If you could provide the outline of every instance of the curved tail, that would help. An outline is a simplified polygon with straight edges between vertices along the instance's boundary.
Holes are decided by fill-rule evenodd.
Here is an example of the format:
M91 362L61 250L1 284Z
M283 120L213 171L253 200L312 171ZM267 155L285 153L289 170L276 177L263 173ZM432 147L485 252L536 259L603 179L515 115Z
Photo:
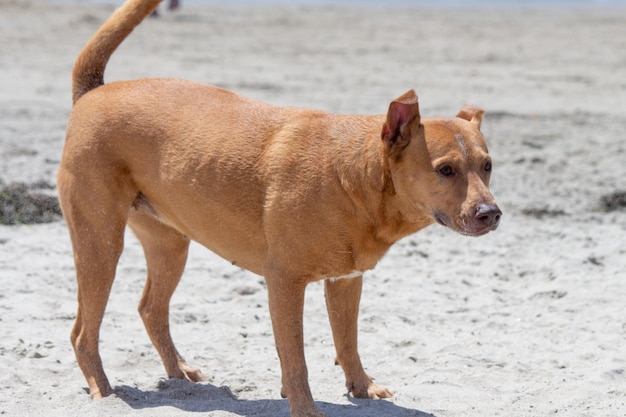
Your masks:
M104 84L104 71L107 63L112 54L137 25L157 7L161 0L127 0L121 7L114 12L92 37L81 51L74 65L72 76L72 96L74 105L85 93Z

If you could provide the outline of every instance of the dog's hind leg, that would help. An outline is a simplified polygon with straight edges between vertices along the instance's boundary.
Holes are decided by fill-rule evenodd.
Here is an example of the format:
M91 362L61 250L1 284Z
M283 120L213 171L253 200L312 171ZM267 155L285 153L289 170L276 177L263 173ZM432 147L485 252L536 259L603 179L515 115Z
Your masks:
M393 395L386 388L373 384L371 379L364 371L357 348L358 317L360 298L362 286L362 277L345 279L331 280L325 280L325 291L327 307L337 354L337 363L343 367L346 378L346 386L354 397L375 399L391 397Z
M71 334L71 340L78 363L89 385L89 390L91 398L99 398L110 395L113 391L105 374L99 352L99 338L100 328L112 285L115 277L117 263L123 249L124 233L128 211L132 198L129 193L119 189L108 189L107 185L97 180L90 183L86 180L77 181L75 176L64 171L63 166L60 170L59 194L60 201L72 241L78 288L78 307L75 324ZM124 202L124 193L130 198Z
M129 225L143 246L147 264L148 274L146 283L139 307L139 311L148 334L162 360L168 376L172 378L186 379L195 382L206 379L200 370L190 367L177 351L171 337L169 323L169 305L171 297L179 282L186 263L189 244L189 239L174 229L162 223L154 216L141 210L131 210Z

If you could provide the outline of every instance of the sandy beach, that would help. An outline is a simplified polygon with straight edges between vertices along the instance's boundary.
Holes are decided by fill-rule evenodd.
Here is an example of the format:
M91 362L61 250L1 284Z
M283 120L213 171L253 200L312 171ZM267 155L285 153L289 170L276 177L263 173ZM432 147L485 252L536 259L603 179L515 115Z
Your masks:
M336 113L384 114L391 100L412 88L418 92L422 116L454 116L465 102L487 109L483 128L494 162L491 187L504 213L500 229L481 238L463 237L436 225L398 242L376 268L365 274L360 320L360 350L367 372L396 395L388 400L358 400L346 395L343 373L334 363L334 349L321 284L309 285L305 309L305 342L311 388L319 408L331 417L520 417L525 416L626 417L626 77L626 7L597 6L591 7L436 7L401 5L222 5L185 2L179 11L146 20L115 53L107 68L106 81L147 77L177 77L218 85L269 103L325 109ZM0 416L140 416L288 417L288 402L280 398L280 370L272 333L263 279L234 266L197 245L192 246L186 272L170 306L173 337L186 360L210 377L202 384L168 379L136 311L147 272L141 248L130 232L102 327L100 351L116 394L100 401L91 401L68 339L77 309L72 253L65 223L59 219L50 223L0 226ZM115 8L114 4L33 0L0 0L0 186L26 182L51 197L64 137L65 124L71 108L70 75L74 60L86 41Z

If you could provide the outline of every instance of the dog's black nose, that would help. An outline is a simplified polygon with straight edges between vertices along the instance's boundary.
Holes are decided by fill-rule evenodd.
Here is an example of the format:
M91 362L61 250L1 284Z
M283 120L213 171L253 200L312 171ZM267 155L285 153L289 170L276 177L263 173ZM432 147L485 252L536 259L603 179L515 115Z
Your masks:
M496 227L499 223L502 213L498 206L493 204L482 204L477 207L475 217L480 221L486 226L491 227Z

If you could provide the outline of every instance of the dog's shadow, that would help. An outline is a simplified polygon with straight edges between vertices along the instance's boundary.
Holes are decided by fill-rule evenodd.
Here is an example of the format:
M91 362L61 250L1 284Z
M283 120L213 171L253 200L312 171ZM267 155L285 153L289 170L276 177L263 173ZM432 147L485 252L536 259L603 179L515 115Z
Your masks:
M204 383L194 383L182 380L171 379L160 381L156 390L146 391L137 388L124 385L115 387L115 395L134 409L154 408L167 406L190 412L196 412L205 413L215 411L225 411L240 416L263 416L272 417L289 416L289 408L287 400L277 399L255 400L243 400L236 397L228 387L219 387ZM323 402L316 402L317 407L323 412L332 417L350 417L354 416L367 417L435 417L434 415L417 410L405 408L384 400L364 400L348 397L352 405L342 405Z

